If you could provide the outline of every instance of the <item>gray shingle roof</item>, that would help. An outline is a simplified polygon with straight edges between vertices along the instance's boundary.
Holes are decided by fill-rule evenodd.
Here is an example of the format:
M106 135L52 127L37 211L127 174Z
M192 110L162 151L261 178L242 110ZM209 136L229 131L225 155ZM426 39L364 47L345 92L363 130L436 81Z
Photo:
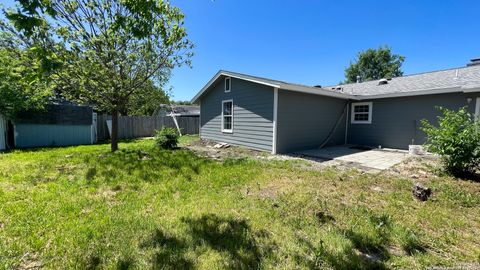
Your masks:
M312 94L348 99L361 100L375 98L382 98L386 97L444 93L474 91L479 91L480 87L480 65L436 71L416 74L393 78L386 84L379 85L379 80L350 84L340 85L341 90L336 89L339 86L330 86L321 88L276 80L234 72L221 70L200 90L192 100L194 104L206 90L222 76L229 76L271 86L276 88Z
M358 96L368 96L404 93L409 93L418 91L422 91L453 88L467 88L475 86L480 86L480 66L470 66L445 70L416 74L393 78L383 85L378 85L379 80L341 85L339 86L343 89L340 92L347 94ZM332 90L337 86L330 86L325 88L338 92L339 90Z

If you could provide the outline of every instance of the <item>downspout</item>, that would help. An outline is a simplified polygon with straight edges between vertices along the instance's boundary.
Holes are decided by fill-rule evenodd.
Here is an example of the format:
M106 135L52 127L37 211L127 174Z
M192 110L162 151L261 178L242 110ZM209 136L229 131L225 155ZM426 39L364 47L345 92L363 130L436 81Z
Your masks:
M345 137L344 144L347 145L348 143L348 130L349 122L350 102L351 101L347 100L347 109L346 109L347 111L345 119Z
M198 103L199 105L199 111L200 109L199 118L199 136L201 139L201 120L202 122L201 113L201 101L200 99Z
M274 88L274 92L273 109L273 129L272 148L272 154L277 154L277 122L278 106L278 88Z

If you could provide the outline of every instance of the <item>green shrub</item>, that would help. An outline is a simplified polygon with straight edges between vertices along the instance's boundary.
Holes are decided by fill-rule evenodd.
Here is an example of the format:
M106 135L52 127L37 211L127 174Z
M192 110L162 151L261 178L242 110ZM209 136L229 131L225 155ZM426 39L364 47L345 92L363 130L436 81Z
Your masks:
M156 131L155 140L157 145L162 148L167 149L173 149L177 147L179 135L177 130L173 128L167 127L162 127L162 129Z
M422 120L422 130L427 134L427 141L426 146L427 150L440 155L444 164L446 171L456 176L463 177L469 177L475 174L480 168L480 122L464 107L458 111L454 111L442 108L439 108L443 115L438 117L438 125L434 125L425 120Z

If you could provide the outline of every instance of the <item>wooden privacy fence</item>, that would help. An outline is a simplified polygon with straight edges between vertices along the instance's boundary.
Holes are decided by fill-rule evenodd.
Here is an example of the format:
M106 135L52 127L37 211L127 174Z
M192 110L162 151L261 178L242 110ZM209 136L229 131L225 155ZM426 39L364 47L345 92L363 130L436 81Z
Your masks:
M165 126L177 129L172 117L166 116L119 116L119 131L118 135L120 139L127 139L154 136L156 130L158 130ZM177 118L179 127L183 134L199 134L199 116L182 116ZM110 137L107 125L107 120L111 120L111 116L107 115L98 115L97 120L97 140L99 141L108 139Z

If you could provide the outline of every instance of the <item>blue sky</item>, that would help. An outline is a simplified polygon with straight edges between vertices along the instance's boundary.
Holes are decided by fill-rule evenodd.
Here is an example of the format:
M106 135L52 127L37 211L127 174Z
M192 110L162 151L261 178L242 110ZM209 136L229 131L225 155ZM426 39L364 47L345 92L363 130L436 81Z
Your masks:
M184 67L175 69L169 84L173 87L173 100L190 100L218 70L223 69L308 85L334 85L344 79L344 70L359 51L386 45L392 47L393 51L406 57L403 70L407 74L464 66L471 58L480 57L480 20L478 16L480 1L474 0L282 0L171 0L172 4L179 6L186 16L186 25L190 38L196 45L192 68ZM14 0L0 0L10 6Z
M336 84L344 79L344 70L359 51L384 45L392 47L393 51L406 57L403 70L407 74L464 66L471 58L480 57L480 20L478 16L480 0L436 0L378 1L364 0L360 1L324 0L195 0L186 1L173 0L173 4L181 8L186 15L186 25L190 38L196 45L192 69L184 68L176 69L170 82L175 100L190 100L218 70L223 69L310 85L329 85Z

